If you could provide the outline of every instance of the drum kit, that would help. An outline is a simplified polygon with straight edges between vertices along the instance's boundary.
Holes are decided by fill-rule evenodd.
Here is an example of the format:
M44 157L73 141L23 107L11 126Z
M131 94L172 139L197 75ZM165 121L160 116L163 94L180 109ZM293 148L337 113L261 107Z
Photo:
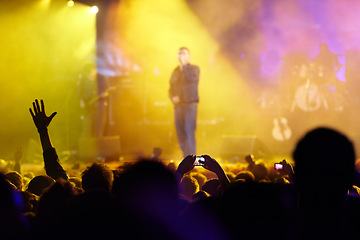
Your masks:
M290 93L289 103L285 105L288 110L290 106L290 112L294 112L298 110L301 112L314 112L324 110L326 111L331 110L337 111L339 105L342 101L337 101L336 97L341 91L336 86L336 72L330 72L320 65L320 66L313 63L305 64L298 64L291 67L294 67L286 70L290 72L291 82L291 90L287 93ZM281 142L290 140L293 134L289 126L288 121L284 115L273 119L272 137L276 140Z
M318 85L312 83L310 79L307 79L305 83L299 87L298 88L295 93L294 99L291 105L290 111L294 113L296 106L300 109L305 112L312 112L318 110L319 110L323 105L324 109L328 109L328 105L326 100L322 93L321 92Z
M321 109L325 110L329 110L329 105L330 99L334 98L336 89L335 88L335 82L336 78L335 71L333 75L324 72L324 67L320 65L321 66L316 66L313 64L307 64L309 65L302 64L298 72L298 76L301 80L301 84L295 91L293 100L291 104L290 111L294 112L296 108L297 108L305 112L313 112Z

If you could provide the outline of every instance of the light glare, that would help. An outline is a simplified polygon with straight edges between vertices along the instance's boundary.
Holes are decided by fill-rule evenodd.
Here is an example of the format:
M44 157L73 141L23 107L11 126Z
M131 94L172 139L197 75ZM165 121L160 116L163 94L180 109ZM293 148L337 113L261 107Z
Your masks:
M92 6L89 12L92 14L94 14L98 13L99 10L97 6Z
M40 1L40 6L45 9L46 9L50 6L51 2L51 0L44 0Z
M67 2L67 6L69 7L73 7L74 5L74 1L71 0Z

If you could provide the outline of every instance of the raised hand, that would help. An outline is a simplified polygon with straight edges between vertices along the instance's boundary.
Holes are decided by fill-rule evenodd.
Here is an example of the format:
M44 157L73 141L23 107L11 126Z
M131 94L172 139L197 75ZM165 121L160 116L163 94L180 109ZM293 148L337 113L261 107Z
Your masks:
M189 155L187 156L186 156L180 164L179 163L178 170L180 170L183 174L188 172L192 170L194 167L195 156L193 155Z
M255 160L254 155L250 154L246 156L245 157L245 161L250 165L254 165L255 164Z
M40 100L40 104L42 105L39 105L39 102L36 98L35 101L33 103L33 111L30 107L29 109L35 125L37 127L38 131L42 130L47 129L48 126L53 118L57 113L58 112L53 112L50 116L46 116L45 112L45 108L43 100Z
M192 170L194 167L195 156L193 155L189 155L185 157L179 165L175 173L176 178L178 182L179 183L182 178L184 174Z
M283 166L283 168L279 170L280 174L283 175L288 175L291 181L293 179L294 171L292 165L289 163L284 159L280 162Z
M230 181L227 176L225 172L220 165L216 160L207 155L203 155L201 156L205 158L205 164L203 167L208 170L215 173L220 181L223 187L225 187L229 185L230 183Z
M217 173L220 171L222 171L222 169L219 163L214 159L207 155L203 155L201 156L205 158L205 165L203 167L208 170L212 172Z

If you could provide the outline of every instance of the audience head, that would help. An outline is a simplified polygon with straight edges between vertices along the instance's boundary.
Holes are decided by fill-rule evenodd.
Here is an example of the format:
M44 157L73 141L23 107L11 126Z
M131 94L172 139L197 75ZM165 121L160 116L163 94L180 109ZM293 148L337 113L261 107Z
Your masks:
M167 167L171 172L175 173L175 172L177 168L176 163L175 165L174 161L170 161L167 166Z
M40 197L38 204L38 210L36 216L36 223L34 231L35 238L46 239L50 236L56 239L57 235L54 236L54 233L59 231L62 222L67 221L67 217L68 218L72 216L64 216L66 210L68 205L78 194L71 183L67 180L59 178L56 182L46 189ZM56 234L61 234L61 231L58 233Z
M69 239L110 239L116 236L127 236L139 225L133 224L131 229L131 215L126 214L120 210L122 207L116 200L110 192L99 190L94 190L90 191L86 191L72 198L66 206L60 225L56 227L61 229L58 239ZM136 233L134 232L132 234L136 240Z
M11 183L15 185L15 186L18 191L22 191L23 185L23 179L21 175L17 172L16 171L12 171L5 174L5 179L6 179L11 182Z
M235 180L244 180L246 182L253 182L255 181L255 177L253 173L252 172L247 170L242 170L244 171L241 171L236 175Z
M23 239L26 235L26 225L27 223L22 214L25 209L25 205L19 192L14 189L9 181L5 179L4 175L0 173L0 239Z
M112 170L106 165L101 163L93 163L92 165L88 167L83 171L81 175L82 181L82 187L84 191L95 190L99 190L110 191L112 187L113 181L114 179Z
M55 181L55 180L50 177L46 175L40 175L35 177L29 182L28 186L27 191L36 195L39 196L45 191L45 189L52 185Z
M260 162L261 163L256 163L251 170L254 175L255 179L255 181L267 180L268 178L268 170L264 163Z
M209 194L206 192L202 190L201 190L197 192L192 196L192 200L195 201L201 200L206 198L211 196L209 195L211 194Z
M179 191L181 195L188 199L192 199L193 195L199 191L199 184L197 180L195 178L188 175L185 175L181 180L179 186Z
M151 235L154 234L167 235L167 231L172 231L177 228L177 218L179 211L178 185L175 176L165 165L160 162L146 159L141 159L118 175L115 179L112 191L115 196L129 209L133 210L134 216L139 217L142 223L139 226L140 231L146 231L150 230L149 238L155 237L157 239L167 239L154 236ZM173 239L172 237L168 239Z
M62 179L60 178L59 180L54 183L44 191L40 198L39 203L39 214L45 215L49 215L52 211L55 211L61 209L68 202L74 197L78 194L78 193L72 184L67 180Z
M139 204L144 201L148 199L156 197L157 199L156 193L163 195L171 196L177 198L178 190L177 183L173 173L164 165L160 162L151 161L146 159L140 159L139 161L133 164L128 166L124 171L119 174L114 183L113 190L114 194L124 199L135 200L140 200Z
M201 189L201 188L207 180L207 177L203 174L199 172L192 172L191 171L190 176L196 179L199 185L200 189Z
M202 190L208 193L212 196L219 196L220 194L219 187L220 189L221 184L219 180L217 179L211 179L207 181L206 181L202 187L201 190Z
M355 157L355 153L352 142L343 134L333 129L322 127L310 131L299 141L293 153L293 157L295 161L295 179L300 189L304 189L313 186L317 188L324 186L331 186L333 192L336 189L346 192L348 188L352 185Z
M4 217L5 217L9 214L11 214L15 213L20 206L17 205L18 202L13 198L18 197L21 195L15 194L16 190L14 189L13 184L8 181L1 172L0 174L0 217L1 221L5 220Z

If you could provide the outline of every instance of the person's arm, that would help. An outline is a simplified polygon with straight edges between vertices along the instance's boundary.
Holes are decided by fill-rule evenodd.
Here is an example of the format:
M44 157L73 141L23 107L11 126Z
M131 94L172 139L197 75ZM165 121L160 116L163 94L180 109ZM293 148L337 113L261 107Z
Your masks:
M284 176L288 176L288 181L289 179L290 183L293 183L294 181L294 171L293 166L284 159L279 163L282 164L283 168L278 170L281 175Z
M194 167L195 156L193 155L189 155L185 157L179 165L175 173L176 178L178 182L178 184L181 180L184 174L192 170Z
M172 74L170 79L169 96L169 97L173 103L174 104L180 103L179 102L180 98L179 100L178 92L177 87L178 89L178 84L179 70L177 69L175 69Z
M230 183L230 181L225 172L220 165L216 160L207 155L202 155L203 158L204 156L205 162L205 163L203 167L208 170L214 172L217 176L223 188L226 188Z
M250 155L245 156L245 160L248 164L248 165L247 169L251 171L251 169L252 171L255 165L255 159L253 155L252 154L248 154Z
M182 69L182 74L185 79L185 81L190 82L198 82L199 80L200 71L199 67L195 65L187 64L188 65L184 65Z
M38 131L43 151L44 162L45 166L45 170L48 176L49 176L56 180L56 179L61 178L68 179L66 172L61 165L59 161L58 156L55 149L52 144L48 132L48 127L50 123L53 118L58 112L53 112L50 116L46 116L45 112L45 108L43 100L40 101L40 106L37 98L33 103L33 109L29 109L35 125Z

